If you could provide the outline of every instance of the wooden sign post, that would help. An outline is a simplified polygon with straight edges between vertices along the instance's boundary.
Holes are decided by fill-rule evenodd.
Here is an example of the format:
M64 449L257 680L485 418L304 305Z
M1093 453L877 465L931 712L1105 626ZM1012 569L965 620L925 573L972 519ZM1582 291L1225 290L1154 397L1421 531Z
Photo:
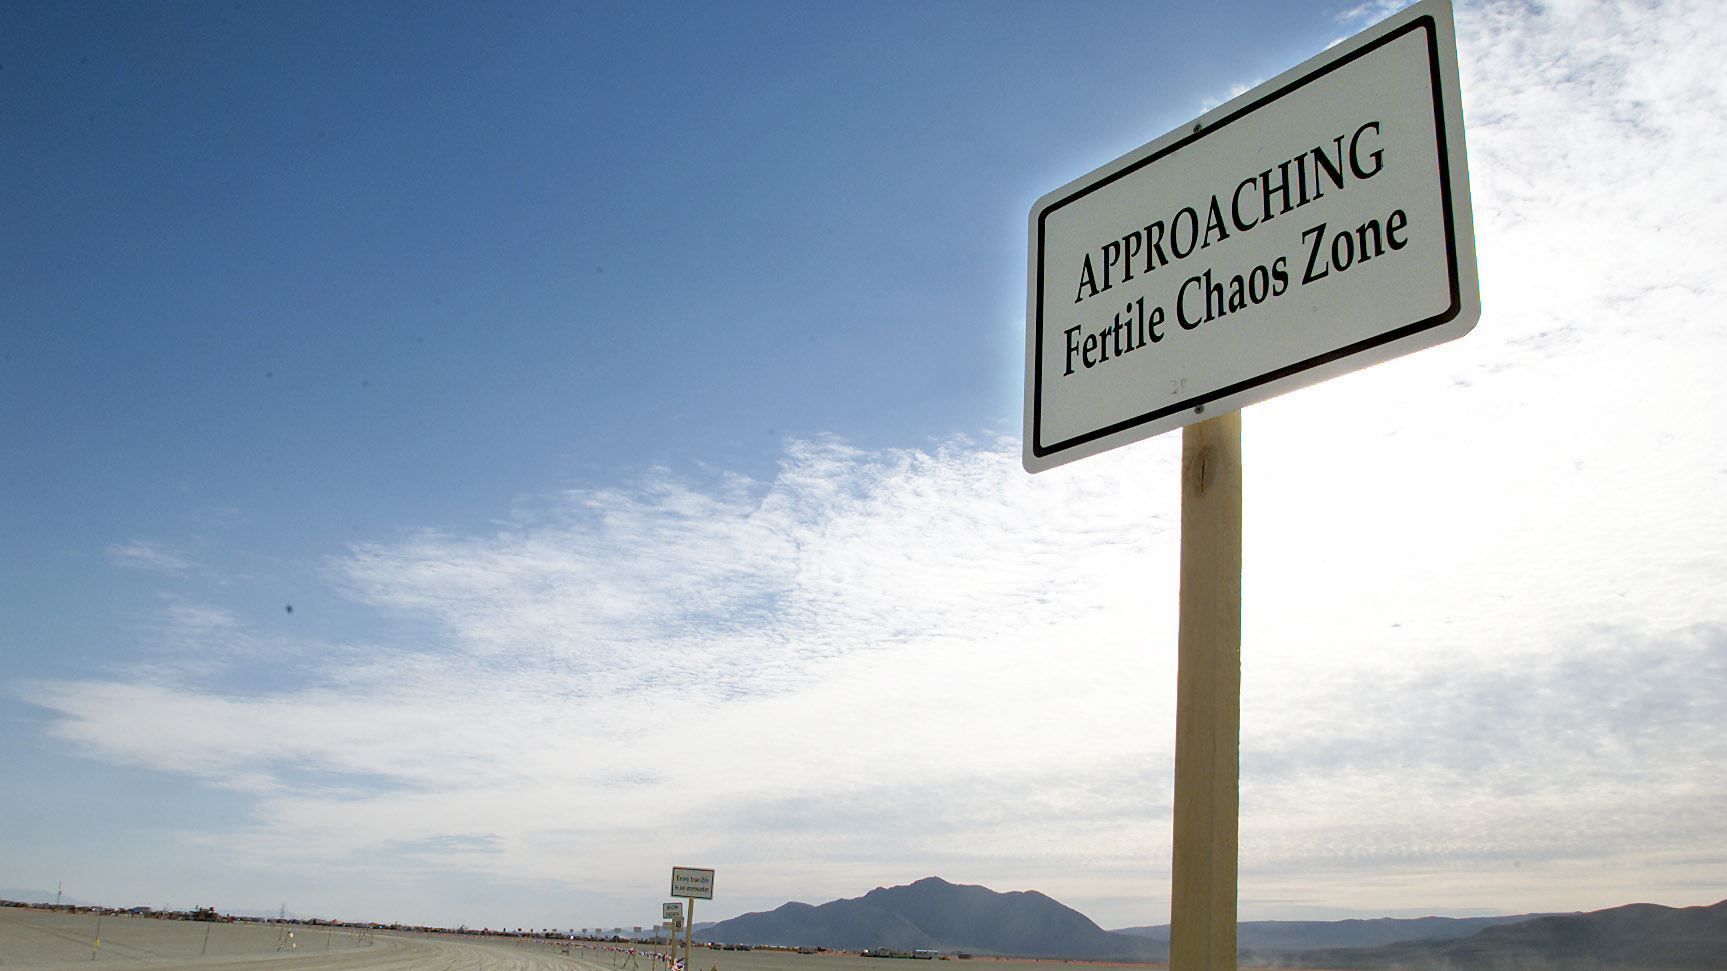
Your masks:
M1178 663L1170 967L1176 971L1234 971L1235 967L1238 863L1238 790L1241 656L1240 652L1242 517L1241 417L1238 410L1183 428Z

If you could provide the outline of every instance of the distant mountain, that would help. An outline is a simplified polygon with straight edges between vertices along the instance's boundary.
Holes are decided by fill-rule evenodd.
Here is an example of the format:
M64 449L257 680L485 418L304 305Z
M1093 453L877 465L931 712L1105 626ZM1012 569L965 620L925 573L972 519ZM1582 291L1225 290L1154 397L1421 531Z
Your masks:
M99 903L54 891L0 888L0 900L12 901L21 903L52 904L57 901L65 906L90 907L122 907L145 906L158 909L167 905L158 902L154 903L132 899L115 903L111 901ZM218 911L225 915L262 918L272 918L278 915L278 910L249 910L218 907ZM189 910L195 908L176 904L175 908Z
M1448 941L1409 942L1378 947L1315 950L1283 955L1280 963L1290 966L1337 968L1376 968L1419 966L1432 971L1727 971L1727 902L1707 906L1674 908L1650 904L1636 904L1582 914L1547 916L1486 928L1467 938Z
M846 950L885 949L908 951L920 949L1012 956L1157 960L1167 955L1167 947L1146 939L1108 933L1080 913L1036 891L1000 893L981 886L952 884L933 876L905 886L877 888L861 897L814 905L793 902L769 912L750 913L714 925L698 937L724 943L817 946Z
M1470 936L1487 927L1527 921L1541 914L1470 918L1450 918L1442 917L1351 919L1335 921L1247 921L1238 923L1238 948L1244 953L1254 951L1280 951L1367 947L1422 940L1429 941L1457 939ZM1144 937L1167 945L1171 928L1165 924L1124 928L1112 932Z
M1420 968L1424 971L1727 971L1727 901L1704 907L1673 908L1641 903L1584 914L1320 921L1255 921L1239 924L1238 939L1243 966L1352 969ZM861 897L821 904L789 903L773 911L747 914L697 930L699 940L731 943L909 951L920 949L1008 956L1159 961L1168 959L1168 925L1105 931L1083 915L1036 891L1004 893L930 877L906 886L878 888Z
M22 903L55 903L58 897L60 903L75 906L94 906L91 902L78 898L61 894L57 891L10 888L0 888L0 900L7 900Z

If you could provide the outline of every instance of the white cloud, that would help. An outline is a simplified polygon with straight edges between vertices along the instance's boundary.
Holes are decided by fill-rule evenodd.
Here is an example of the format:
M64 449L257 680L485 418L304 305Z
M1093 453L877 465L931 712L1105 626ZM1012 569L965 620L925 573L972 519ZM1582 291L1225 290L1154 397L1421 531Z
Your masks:
M1410 5L1411 0L1368 0L1349 7L1335 15L1334 19L1341 23L1363 26L1380 21Z
M260 796L248 851L287 869L378 852L401 864L470 868L496 876L569 878L568 859L588 861L579 880L625 894L658 881L640 845L725 863L744 900L830 872L834 896L930 871L1078 896L1133 888L1167 866L1174 579L1173 438L1033 480L1005 447L956 446L936 455L869 455L827 444L794 448L775 482L706 496L692 483L562 497L529 528L357 550L332 572L373 602L412 612L436 603L456 650L401 651L333 671L325 684L236 700L191 686L61 683L36 699L62 714L56 733L106 758L184 772ZM1294 892L1292 874L1329 874L1328 900L1386 876L1429 867L1561 863L1611 837L1626 857L1720 835L1706 807L1727 793L1682 780L1719 747L1678 744L1724 712L1720 629L1637 631L1543 615L1513 642L1485 635L1529 605L1522 600L1475 604L1423 582L1420 565L1384 563L1384 532L1335 525L1362 512L1360 495L1306 491L1296 480L1289 499L1332 527L1325 571L1310 572L1302 515L1261 524L1248 578L1291 587L1248 602L1244 839L1247 884ZM687 621L683 577L658 588L640 565L685 557L709 572L701 622ZM1593 598L1615 583L1642 597L1661 577L1568 573ZM1336 618L1339 584L1377 583L1374 610ZM753 560L772 580L727 584L728 560ZM1684 823L1657 838L1640 825L1654 806ZM583 577L634 575L640 582L592 590ZM625 598L608 606L613 626L590 619L592 598ZM1712 603L1689 594L1672 612L1707 615ZM1296 477L1310 456L1261 463ZM1568 820L1558 833L1541 832L1545 812ZM1628 729L1646 736L1640 745L1608 744Z
M145 541L134 541L126 543L109 545L104 551L110 563L116 567L160 573L178 573L190 569L193 564L182 552L167 544Z
M629 485L568 490L500 530L363 544L331 562L326 579L339 593L435 638L327 653L314 683L241 694L208 682L193 663L134 682L68 681L31 689L59 737L100 758L189 774L257 797L247 833L219 837L286 869L357 858L379 868L452 867L495 877L575 882L618 895L621 922L659 892L667 860L723 866L730 909L827 898L926 875L1048 891L1115 925L1163 919L1121 902L1165 894L1174 664L1178 438L1170 436L1033 478L1019 472L1014 443L956 441L931 451L862 452L831 440L793 444L771 482L654 472ZM1652 899L1698 904L1689 887L1725 881L1721 723L1727 719L1727 503L1727 396L1717 375L1727 352L1721 320L1724 190L1710 169L1727 154L1727 34L1701 3L1634 5L1468 5L1458 11L1485 314L1466 340L1254 408L1244 419L1248 477L1244 663L1243 895L1267 917L1353 908L1570 909ZM168 626L233 639L249 630L222 608L176 605Z

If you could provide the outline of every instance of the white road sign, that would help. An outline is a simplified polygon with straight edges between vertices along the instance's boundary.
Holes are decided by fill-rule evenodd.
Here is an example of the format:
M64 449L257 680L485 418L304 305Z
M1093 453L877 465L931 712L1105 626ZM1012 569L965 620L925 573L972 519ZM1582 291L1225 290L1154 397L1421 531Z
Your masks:
M1287 391L1464 335L1480 313L1451 7L1445 0L1426 0L1039 200L1030 212L1024 466L1034 473L1257 402Z
M697 899L712 899L713 891L714 869L674 867L672 873L672 880L670 896Z
M662 904L662 919L669 928L681 928L682 920L683 906L681 902L667 902Z

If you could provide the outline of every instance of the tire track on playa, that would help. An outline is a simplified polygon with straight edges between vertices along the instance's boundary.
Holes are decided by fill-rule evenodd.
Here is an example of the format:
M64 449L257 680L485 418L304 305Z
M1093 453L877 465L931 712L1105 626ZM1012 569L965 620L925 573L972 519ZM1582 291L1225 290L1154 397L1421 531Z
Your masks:
M264 968L286 971L390 971L428 966L423 963L429 949L424 945L431 943L378 934L371 944L355 950L282 952L278 954L231 958L194 965L201 971L259 971Z
M195 971L619 971L616 965L568 953L563 942L378 932L333 948L328 935L303 934L297 942L286 931L280 936L232 939L224 945L248 950L202 955L207 928L144 924L156 936L139 945L106 938L107 924L100 950L92 947L96 926L67 920L55 915L29 914L28 919L0 911L0 971L15 967L23 971L82 971L103 964L136 969L191 969ZM116 936L139 932L139 926L113 925Z
M409 971L591 971L611 971L588 962L579 962L560 953L527 948L520 945L479 941L458 941L378 935L366 952L284 954L194 964L198 971Z
M47 926L20 919L10 914L3 914L3 919L14 927L69 943L79 947L104 952L111 958L130 960L170 959L174 956L162 952L112 939L104 941L96 934L96 928L92 927L88 933Z

